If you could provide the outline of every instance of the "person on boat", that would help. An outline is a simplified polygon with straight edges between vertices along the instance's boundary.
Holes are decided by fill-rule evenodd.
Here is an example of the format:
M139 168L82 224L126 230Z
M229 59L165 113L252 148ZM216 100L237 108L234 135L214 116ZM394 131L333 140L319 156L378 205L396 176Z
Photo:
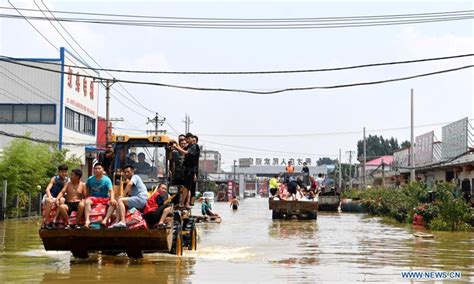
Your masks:
M288 173L294 173L294 166L293 166L291 161L288 161L288 165L285 167L285 171Z
M239 204L239 202L235 195L232 198L231 202L230 203L230 207L234 210L238 210Z
M102 163L99 162L94 165L94 175L88 178L86 185L87 191L85 203L85 227L89 229L90 220L90 216L91 208L92 204L102 204L117 207L117 201L115 200L113 188L112 183L109 177L104 174L104 169Z
M215 217L219 217L219 214L213 212L212 210L212 206L210 202L209 203L209 198L206 197L204 201L201 205L201 209L202 215L207 216Z
M143 217L147 223L148 227L152 228L153 226L160 227L166 227L165 221L172 209L172 204L167 191L167 184L160 183L154 193L149 197L147 201L144 209L144 213Z
M77 211L77 216L76 214L77 222L75 222L79 224L84 211L84 199L86 192L86 187L85 183L81 182L82 172L80 169L72 169L71 180L66 184L58 195L57 200L57 204L59 208L59 215L62 217L66 224L65 229L71 228L69 224L69 216L73 211ZM65 196L65 203L60 204L60 200Z
M53 204L57 204L57 197L60 192L63 188L69 181L68 172L68 166L63 164L63 165L58 166L58 175L51 178L49 183L46 189L46 193L42 200L42 204L44 209L43 220L43 228L47 228L49 229L53 228L55 222L58 215L58 213L51 223L48 222L49 217Z
M147 189L140 176L134 174L134 167L131 165L125 165L123 168L123 173L127 181L127 183L123 193L123 197L119 197L117 201L117 206L109 206L106 217L103 221L101 225L105 226L107 221L111 216L114 210L118 211L117 212L118 222L111 227L118 228L126 228L125 219L126 208L135 208L141 212L145 206L147 202Z
M278 179L278 175L274 175L269 181L270 198L272 198L276 196L278 192L279 184Z

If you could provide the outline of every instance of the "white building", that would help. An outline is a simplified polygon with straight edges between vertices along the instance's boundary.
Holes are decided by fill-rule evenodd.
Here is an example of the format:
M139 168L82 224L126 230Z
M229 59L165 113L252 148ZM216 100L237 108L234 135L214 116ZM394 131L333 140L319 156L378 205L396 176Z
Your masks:
M96 145L97 135L98 96L98 82L87 76L98 77L98 73L91 70L87 64L78 59L64 48L60 48L59 58L12 58L0 61L0 129L8 134L21 135L29 133L32 138L57 142L60 148L68 149L70 153L79 156L84 162L84 146L89 145ZM13 138L0 134L0 148L5 147Z

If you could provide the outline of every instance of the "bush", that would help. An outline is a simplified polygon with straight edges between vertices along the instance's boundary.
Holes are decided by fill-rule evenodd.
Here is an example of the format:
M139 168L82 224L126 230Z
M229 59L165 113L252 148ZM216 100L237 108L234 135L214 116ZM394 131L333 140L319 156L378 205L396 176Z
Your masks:
M66 160L67 150L57 150L53 145L41 144L24 139L14 139L9 145L4 148L4 153L3 157L0 161L0 180L7 180L8 184L8 188L7 201L11 204L18 194L20 208L24 208L28 200L28 193L36 194L49 183L50 178L57 172L57 165L65 163L71 167L79 167L81 161L74 156Z
M445 183L437 185L435 192L435 201L434 205L438 207L439 213L439 218L442 222L437 220L428 226L431 228L437 230L448 230L455 231L466 230L470 227L467 223L471 217L470 206L462 197L456 197L455 189L452 185Z
M424 203L417 207L414 212L415 213L420 215L423 216L423 220L428 224L434 219L439 216L439 210L440 212L438 205L431 203Z

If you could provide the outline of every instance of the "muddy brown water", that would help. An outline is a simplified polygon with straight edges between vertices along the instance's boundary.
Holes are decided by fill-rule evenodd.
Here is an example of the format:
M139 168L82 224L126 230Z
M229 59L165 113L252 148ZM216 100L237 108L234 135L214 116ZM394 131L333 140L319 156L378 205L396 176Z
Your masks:
M69 252L45 252L38 234L39 219L0 221L0 283L81 283L102 280L107 283L130 283L134 284L151 283L218 283L235 282L258 283L276 283L367 282L409 282L401 278L401 271L461 271L462 277L461 282L474 282L474 233L433 232L435 239L421 239L413 236L414 231L411 226L384 223L379 219L360 214L338 213L319 213L317 221L272 221L267 199L244 199L238 212L232 211L227 203L214 203L214 207L223 217L222 224L199 224L198 252L185 251L183 258L165 254L147 254L142 260L132 260L125 256L107 256L94 254L87 260L75 260ZM197 206L194 213L199 213Z

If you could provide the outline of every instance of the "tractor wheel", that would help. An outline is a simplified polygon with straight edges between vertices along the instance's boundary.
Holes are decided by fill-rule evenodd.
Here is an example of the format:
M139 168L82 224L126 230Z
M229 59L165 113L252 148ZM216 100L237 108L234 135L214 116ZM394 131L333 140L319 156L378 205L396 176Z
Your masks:
M171 254L177 255L178 256L182 256L183 254L183 237L181 229L181 225L180 222L176 221L174 222L173 231L173 241L171 250Z

